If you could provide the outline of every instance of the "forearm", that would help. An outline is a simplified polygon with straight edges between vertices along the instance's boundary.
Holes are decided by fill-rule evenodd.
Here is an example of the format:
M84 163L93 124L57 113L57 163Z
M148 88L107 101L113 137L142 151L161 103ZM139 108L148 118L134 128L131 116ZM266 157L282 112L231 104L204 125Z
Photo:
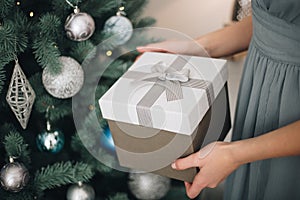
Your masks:
M238 164L243 164L259 160L287 156L291 156L300 155L300 120L296 122L281 128L265 134L254 138L243 140L238 141L230 143L228 146L231 150L234 159Z
M241 21L217 31L207 34L201 37L197 38L197 42L206 49L206 50L211 57L221 57L231 55L242 51L247 49L249 45L252 35L252 17L250 16L245 18Z

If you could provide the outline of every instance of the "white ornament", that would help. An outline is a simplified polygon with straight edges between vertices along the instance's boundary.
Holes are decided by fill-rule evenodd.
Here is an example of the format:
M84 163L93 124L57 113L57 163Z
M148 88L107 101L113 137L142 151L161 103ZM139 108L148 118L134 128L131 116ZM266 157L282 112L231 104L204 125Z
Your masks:
M65 29L67 37L72 40L77 41L82 41L86 40L91 37L95 30L95 23L93 19L89 14L82 12L81 13L77 7L72 14L68 16L65 22Z
M125 44L131 37L133 33L133 27L131 21L127 18L123 16L122 16L120 12L118 12L116 16L113 16L108 19L105 23L104 28L104 33L108 35L113 37L113 44L116 46Z
M170 188L171 182L169 178L154 174L150 173L130 173L128 182L129 188L132 193L137 199L146 200L155 200L160 199L166 195Z
M77 93L78 93L82 86L84 81L84 73L81 66L77 61L70 57L61 56L59 59L62 65L60 73L55 75L51 74L47 66L43 71L42 76L42 81L44 86L48 93L57 98L64 99L69 98L73 96Z
M6 98L7 101L10 106L16 117L20 123L23 129L26 129L30 116L32 109L33 104L35 100L35 93L20 66L17 60L16 61L15 67L14 69L11 80Z
M93 188L90 185L79 182L78 184L73 185L68 188L67 195L67 200L94 200L95 198L95 192Z

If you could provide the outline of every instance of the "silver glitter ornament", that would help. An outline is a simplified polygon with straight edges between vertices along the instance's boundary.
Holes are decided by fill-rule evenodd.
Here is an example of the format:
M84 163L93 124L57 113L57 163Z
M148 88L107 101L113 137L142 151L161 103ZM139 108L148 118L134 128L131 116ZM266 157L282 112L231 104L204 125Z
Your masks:
M22 190L27 184L29 180L29 173L26 167L21 163L16 162L12 162L7 164L1 169L0 176L1 184L3 188L4 189L8 191L14 192L18 192Z
M35 93L25 75L20 66L18 62L18 60L16 60L15 66L7 94L6 99L10 107L14 113L16 117L20 123L23 129L26 129L30 116L32 109L33 104L35 100Z
M47 67L43 70L42 77L42 81L44 86L48 93L57 98L64 99L69 98L75 95L81 88L83 84L84 80L84 73L81 66L77 61L70 57L66 57L62 56L59 59L62 65L62 68L60 73L56 75L52 75Z
M82 41L86 40L91 37L95 30L95 23L93 19L89 14L82 12L80 12L78 8L75 8L73 13L68 16L65 22L65 26L64 26L66 33L67 37L72 40L77 41Z
M95 198L95 194L94 190L90 185L79 182L78 184L73 185L68 188L67 195L67 200L94 200Z
M116 16L113 16L108 19L105 23L104 28L104 33L108 35L113 37L113 44L116 46L125 44L131 37L133 33L133 27L131 22L129 19L122 15L125 12L118 12Z
M155 200L163 198L166 195L170 188L171 182L169 178L154 174L150 173L130 173L128 182L129 188L131 192L137 199L146 200Z

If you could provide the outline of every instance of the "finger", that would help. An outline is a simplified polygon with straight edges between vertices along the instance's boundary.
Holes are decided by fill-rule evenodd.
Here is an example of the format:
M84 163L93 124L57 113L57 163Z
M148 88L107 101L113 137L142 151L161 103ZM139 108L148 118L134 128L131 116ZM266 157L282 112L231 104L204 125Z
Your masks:
M148 45L146 46L141 46L136 48L138 52L142 53L147 52L168 52L167 50L157 45Z
M195 177L192 184L187 183L186 185L185 183L186 188L186 192L189 198L193 199L197 197L206 186L206 185L202 178L200 173L198 173Z
M193 154L192 154L184 158L179 159L177 160L171 165L173 169L179 170L183 170L194 167L200 167L202 166L201 159L199 157L198 152Z

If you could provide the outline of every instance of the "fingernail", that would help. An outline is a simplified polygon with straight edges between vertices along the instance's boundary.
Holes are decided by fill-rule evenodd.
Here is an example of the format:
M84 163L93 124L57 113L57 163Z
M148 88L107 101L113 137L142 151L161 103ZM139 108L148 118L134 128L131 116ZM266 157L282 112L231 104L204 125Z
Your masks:
M171 164L171 167L174 169L176 169L176 165L175 162Z

